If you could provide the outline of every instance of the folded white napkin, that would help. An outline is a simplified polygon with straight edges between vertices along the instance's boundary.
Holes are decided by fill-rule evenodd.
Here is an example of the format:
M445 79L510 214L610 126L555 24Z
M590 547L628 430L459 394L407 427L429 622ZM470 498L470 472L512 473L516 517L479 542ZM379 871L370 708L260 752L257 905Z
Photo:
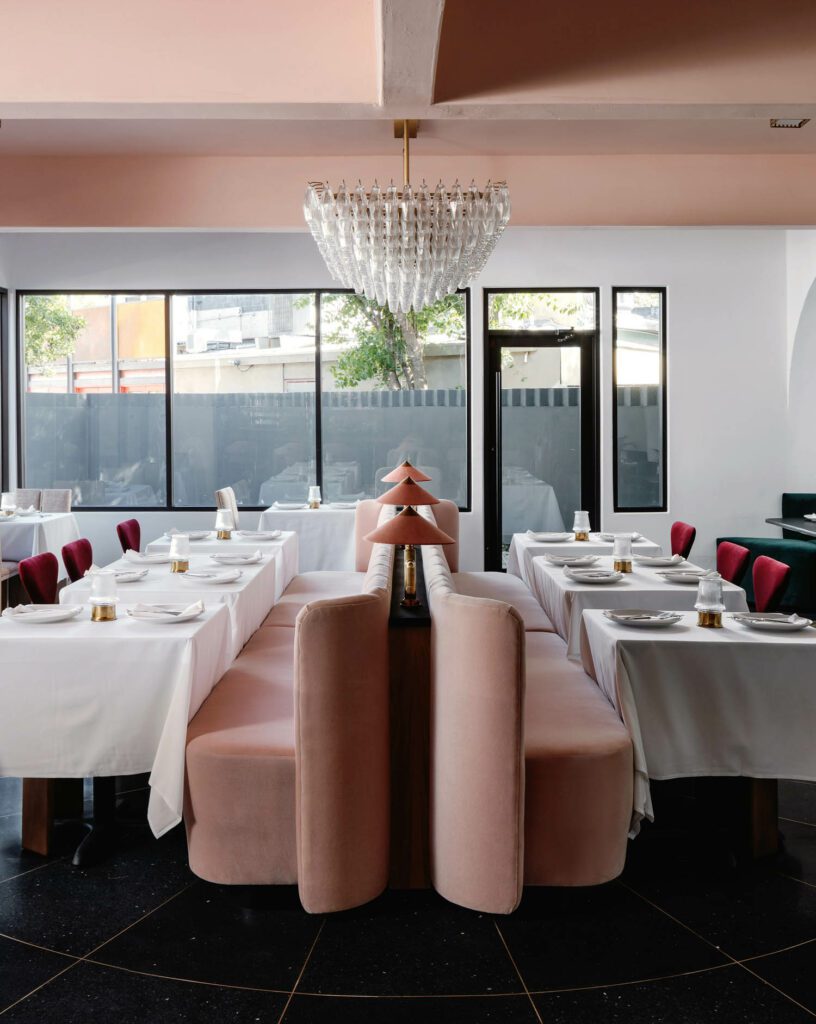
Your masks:
M137 564L143 564L147 563L160 564L166 563L170 560L168 554L164 553L158 553L152 554L136 552L130 548L123 556L124 560Z
M76 617L81 613L84 605L34 604L20 605L6 608L2 613L2 617L11 618L22 618L41 619L46 621L50 619L61 620Z
M285 510L294 510L307 507L307 502L300 503L296 502L280 502L276 500L273 504L273 507Z
M804 518L812 521L816 521L816 513L809 513L811 514L806 514L805 513Z
M237 536L248 539L263 540L270 540L275 539L281 536L281 531L279 530L266 531L252 530L240 530L235 532Z
M129 614L134 617L145 619L157 618L166 619L168 615L176 616L201 614L205 609L204 602L200 600L187 606L179 604L150 604L138 603L129 610Z
M216 553L210 555L211 560L220 564L255 564L261 561L262 557L262 553L259 549L251 554L246 554Z
M193 581L199 580L208 581L216 581L224 583L234 582L241 578L242 574L240 569L232 570L200 570L188 571L182 574L182 578Z
M571 533L556 531L547 531L535 532L527 529L526 535L532 539L539 542L561 543L567 541L572 535Z

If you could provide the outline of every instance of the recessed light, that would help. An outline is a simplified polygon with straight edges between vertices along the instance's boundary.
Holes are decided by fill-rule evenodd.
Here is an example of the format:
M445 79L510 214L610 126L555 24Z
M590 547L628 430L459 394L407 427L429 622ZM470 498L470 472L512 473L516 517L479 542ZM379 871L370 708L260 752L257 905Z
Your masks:
M772 118L769 125L773 128L800 128L809 123L810 119L808 118Z

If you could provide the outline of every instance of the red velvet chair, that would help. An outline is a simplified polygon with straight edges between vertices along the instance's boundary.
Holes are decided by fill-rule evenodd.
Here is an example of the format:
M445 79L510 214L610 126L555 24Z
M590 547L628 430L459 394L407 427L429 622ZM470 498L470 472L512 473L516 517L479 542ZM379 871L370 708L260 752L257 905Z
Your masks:
M753 581L756 612L771 612L777 610L782 601L791 571L791 567L786 564L766 556L762 555L756 558L753 567Z
M86 539L82 538L63 546L62 551L62 558L71 583L82 579L85 573L93 563L93 555L91 543Z
M39 604L56 604L59 572L59 565L56 556L50 552L45 552L20 561L18 567L20 579L32 603Z
M132 519L117 524L116 529L118 537L124 553L132 549L139 553L140 547L140 525L137 519Z
M680 554L684 559L688 558L696 536L696 528L682 521L678 521L672 524L671 531L671 545L672 555Z
M738 585L747 567L750 556L749 549L731 542L723 541L717 546L717 569L721 576L727 581Z

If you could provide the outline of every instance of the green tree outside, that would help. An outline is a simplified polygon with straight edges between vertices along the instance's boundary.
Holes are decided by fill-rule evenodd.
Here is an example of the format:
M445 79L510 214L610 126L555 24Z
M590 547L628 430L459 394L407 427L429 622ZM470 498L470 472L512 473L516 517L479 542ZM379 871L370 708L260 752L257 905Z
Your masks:
M77 337L86 325L84 318L70 311L65 295L32 295L26 297L24 331L26 364L30 367L42 368L65 359L73 353Z

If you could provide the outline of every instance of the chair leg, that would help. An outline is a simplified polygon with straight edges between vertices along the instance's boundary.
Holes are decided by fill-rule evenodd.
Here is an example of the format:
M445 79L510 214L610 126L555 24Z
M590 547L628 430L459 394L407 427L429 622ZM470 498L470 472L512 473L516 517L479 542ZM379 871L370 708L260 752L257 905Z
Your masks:
M75 867L89 867L102 861L111 853L115 838L116 778L112 777L94 777L93 782L93 823L90 830L75 851L72 862Z

